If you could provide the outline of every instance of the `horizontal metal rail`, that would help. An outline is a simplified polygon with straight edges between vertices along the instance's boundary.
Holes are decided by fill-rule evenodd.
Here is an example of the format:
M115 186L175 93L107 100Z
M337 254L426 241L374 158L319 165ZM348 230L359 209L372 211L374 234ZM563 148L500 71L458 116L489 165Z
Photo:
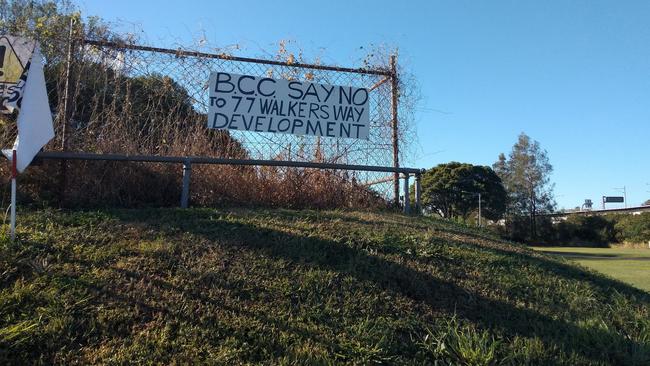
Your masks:
M42 159L73 160L118 161L145 162L159 163L202 164L231 165L258 166L269 166L324 169L341 170L350 170L412 174L421 174L421 169L398 167L390 167L328 163L306 162L294 161L272 160L237 159L202 157L194 157L143 155L107 154L102 154L75 152L40 152L36 157Z
M35 158L40 159L67 160L98 161L144 162L155 163L171 163L182 164L182 181L180 207L185 208L189 207L190 193L191 168L192 164L205 164L251 166L268 166L341 170L350 170L395 173L402 173L404 180L404 212L410 215L409 186L409 176L414 175L416 179L416 198L415 207L418 214L420 209L420 177L424 170L420 169L399 167L389 167L327 163L307 162L275 160L234 159L203 157L195 157L144 155L103 154L76 152L39 152Z
M132 44L103 41L91 40L85 39L82 43L102 47L107 47L117 49L123 49L171 54L176 56L209 58L233 61L254 63L310 69L342 72L375 75L380 75L392 77L393 73L388 70L375 69L355 68L341 67L300 63L293 63L278 61L244 57L232 56L225 54L216 54L194 51L178 50L153 47L136 45Z

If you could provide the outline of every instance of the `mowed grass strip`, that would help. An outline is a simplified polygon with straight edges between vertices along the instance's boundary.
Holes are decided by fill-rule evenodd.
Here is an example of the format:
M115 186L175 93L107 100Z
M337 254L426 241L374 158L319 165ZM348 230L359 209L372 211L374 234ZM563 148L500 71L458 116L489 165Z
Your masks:
M649 294L562 260L517 244L501 241L485 232L440 220L408 217L393 213L329 212L275 210L149 209L141 210L70 211L48 210L20 212L19 239L14 245L4 238L0 241L0 364L439 364L460 365L525 364L611 364L642 365L650 363L650 301Z
M650 249L640 248L597 248L575 247L535 247L535 249L549 253L559 255L586 267L593 269L606 275L624 282L643 290L650 292Z

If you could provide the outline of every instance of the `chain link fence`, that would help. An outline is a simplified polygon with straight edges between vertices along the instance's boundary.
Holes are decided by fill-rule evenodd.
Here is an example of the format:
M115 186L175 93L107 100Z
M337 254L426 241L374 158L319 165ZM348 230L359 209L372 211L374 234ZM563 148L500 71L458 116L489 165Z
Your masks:
M219 158L276 160L385 167L398 166L400 139L397 121L397 73L395 68L354 69L284 61L235 57L227 54L210 54L178 49L174 50L98 40L78 39L58 44L59 54L47 60L46 70L51 104L56 112L55 127L56 137L45 150L108 154L172 156L199 156ZM212 71L223 71L232 73L364 88L369 90L370 134L369 139L327 138L241 131L212 130L207 128L208 80ZM209 205L224 202L246 202L285 206L329 207L395 203L399 197L397 174L356 170L326 170L288 167L215 166L194 167L191 194L192 202ZM128 164L112 162L47 162L41 165L42 172L27 180L80 203L102 201L123 204L138 202L165 203L164 196L177 197L180 178L178 167L162 164ZM15 137L15 128L5 123L2 138L5 145Z

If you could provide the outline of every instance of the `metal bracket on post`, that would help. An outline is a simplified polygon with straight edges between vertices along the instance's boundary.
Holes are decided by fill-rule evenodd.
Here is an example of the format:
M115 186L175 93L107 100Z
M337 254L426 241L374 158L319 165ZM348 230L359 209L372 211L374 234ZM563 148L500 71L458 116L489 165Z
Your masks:
M187 158L183 163L182 191L181 192L181 200L180 204L181 208L188 208L189 204L189 195L191 176L191 161Z
M421 173L416 173L415 176L415 210L416 214L421 214L421 209L422 211L421 204Z
M404 177L404 204L403 209L405 214L410 214L410 207L409 186L409 174L405 172Z

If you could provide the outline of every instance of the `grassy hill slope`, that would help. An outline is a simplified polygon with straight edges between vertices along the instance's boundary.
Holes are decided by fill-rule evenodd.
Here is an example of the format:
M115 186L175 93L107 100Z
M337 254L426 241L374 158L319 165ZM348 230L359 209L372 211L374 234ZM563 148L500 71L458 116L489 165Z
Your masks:
M100 363L331 364L336 363L437 364L647 364L650 360L650 294L516 244L503 242L482 232L439 220L384 214L272 210L151 209L86 212L47 210L20 213L19 242L12 245L4 238L0 245L0 364L46 363Z

